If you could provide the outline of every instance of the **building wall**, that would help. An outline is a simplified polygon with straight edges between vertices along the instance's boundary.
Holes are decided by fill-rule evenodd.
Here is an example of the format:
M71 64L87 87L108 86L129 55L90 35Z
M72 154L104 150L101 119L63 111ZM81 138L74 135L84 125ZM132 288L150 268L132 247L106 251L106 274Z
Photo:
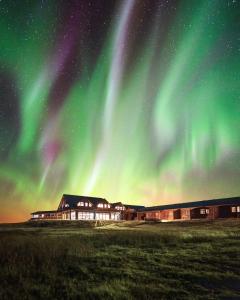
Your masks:
M209 207L209 214L207 218L209 219L213 219L211 220L218 218L219 212L219 208L216 206L211 206L213 207Z
M142 221L140 220L145 220L146 216L146 213L144 212L137 212L137 220Z

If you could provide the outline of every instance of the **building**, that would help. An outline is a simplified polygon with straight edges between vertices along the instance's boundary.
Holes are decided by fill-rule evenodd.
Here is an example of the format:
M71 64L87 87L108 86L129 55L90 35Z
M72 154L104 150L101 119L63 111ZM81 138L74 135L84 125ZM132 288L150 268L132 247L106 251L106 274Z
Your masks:
M210 220L220 218L235 218L240 217L240 197L236 197L219 199L173 204L148 207L124 204L122 202L110 203L104 198L70 195L64 194L62 197L57 210L49 211L36 211L31 214L31 220L111 220L115 221L124 220L141 220L164 221L191 220L208 219Z
M116 221L120 220L129 219L130 220L137 219L137 208L144 208L144 206L134 206L122 204L121 202L111 204L107 200L103 198L83 196L70 195L64 194L62 197L57 210L53 211L36 211L31 214L31 220L112 220Z
M240 197L234 197L230 198L218 199L192 202L183 203L166 205L147 207L139 210L137 213L138 220L144 220L167 221L185 220L204 219L231 218L240 217Z

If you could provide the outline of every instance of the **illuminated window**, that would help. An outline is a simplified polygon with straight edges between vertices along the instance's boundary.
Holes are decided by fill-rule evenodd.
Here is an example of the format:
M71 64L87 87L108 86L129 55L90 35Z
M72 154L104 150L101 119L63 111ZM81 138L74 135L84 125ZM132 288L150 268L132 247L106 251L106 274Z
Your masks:
M69 204L66 203L64 206L65 207L69 207Z
M89 207L92 207L92 203L89 203Z
M236 206L238 207L231 207L231 210L234 214L236 212L240 212L240 206Z
M71 220L75 220L76 218L76 214L74 210L72 213L71 211Z
M78 219L81 220L93 220L94 218L94 213L92 212L78 212Z
M97 206L97 207L102 208L103 208L103 204L101 203L100 202Z
M111 213L111 220L115 220L116 221L121 219L121 216L119 212L115 213Z
M88 206L88 202L85 202L85 206Z
M200 214L206 214L205 209L200 209Z
M112 207L109 205L111 204L106 205L108 206L108 208Z
M209 214L209 209L204 210L206 211L206 214Z
M120 210L125 210L125 207L123 206L116 206L115 209Z
M78 202L77 206L84 206L84 202Z
M96 213L96 220L109 220L110 218L109 213Z

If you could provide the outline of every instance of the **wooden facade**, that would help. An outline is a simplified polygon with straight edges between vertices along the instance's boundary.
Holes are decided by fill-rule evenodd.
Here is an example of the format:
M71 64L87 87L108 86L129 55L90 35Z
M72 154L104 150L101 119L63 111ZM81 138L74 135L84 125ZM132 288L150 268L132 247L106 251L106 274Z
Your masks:
M167 205L151 207L147 207L137 212L138 220L145 220L166 221L189 220L200 220L202 219L211 220L219 218L240 218L240 197L232 197L234 198L229 198L209 200L200 201Z

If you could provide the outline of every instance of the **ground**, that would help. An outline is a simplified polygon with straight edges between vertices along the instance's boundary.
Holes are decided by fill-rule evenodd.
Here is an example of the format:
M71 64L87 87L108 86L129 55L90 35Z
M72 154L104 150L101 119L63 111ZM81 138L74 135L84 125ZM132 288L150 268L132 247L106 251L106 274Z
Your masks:
M240 219L228 220L164 223L126 222L113 224L80 222L30 223L10 225L0 225L0 299L138 299L240 299Z

